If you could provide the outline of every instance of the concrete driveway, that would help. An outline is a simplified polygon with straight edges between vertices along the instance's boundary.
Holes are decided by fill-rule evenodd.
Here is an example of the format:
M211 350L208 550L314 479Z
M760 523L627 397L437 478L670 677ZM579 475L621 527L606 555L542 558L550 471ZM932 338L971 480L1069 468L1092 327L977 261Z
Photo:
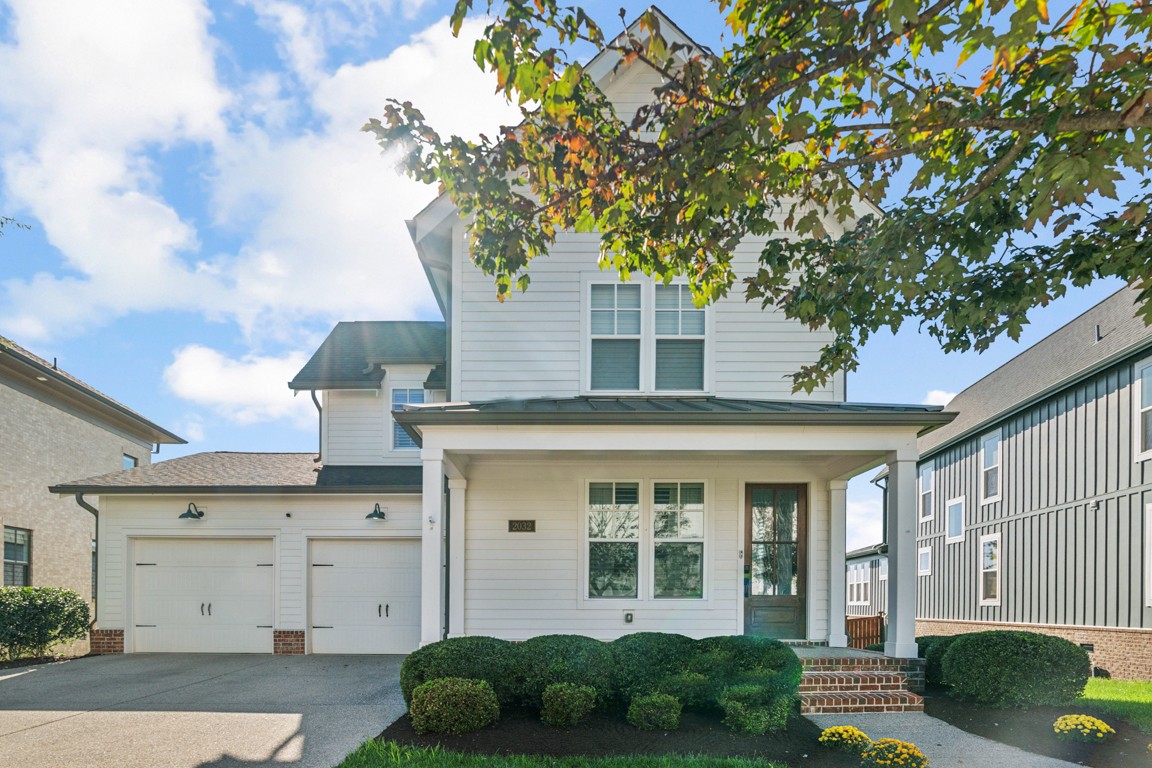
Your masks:
M277 656L164 654L95 657L0 672L0 763L27 768L192 768L200 766L292 766L296 768L330 768L366 739L376 735L405 711L398 682L401 656Z

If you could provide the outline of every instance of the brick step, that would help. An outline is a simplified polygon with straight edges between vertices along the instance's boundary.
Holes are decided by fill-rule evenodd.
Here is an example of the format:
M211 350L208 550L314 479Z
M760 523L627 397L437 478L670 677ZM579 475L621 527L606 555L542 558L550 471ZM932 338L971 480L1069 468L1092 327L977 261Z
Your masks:
M800 685L800 692L902 691L908 689L908 676L903 672L869 670L869 671L805 671Z
M837 692L821 691L817 692L801 692L800 697L800 714L888 713L907 712L922 712L924 708L922 697L909 691L871 691Z
M923 664L919 660L897 659L878 655L874 657L810 657L801 659L805 671L824 672L844 671L859 672L871 671L876 672L898 672L905 671L910 665Z

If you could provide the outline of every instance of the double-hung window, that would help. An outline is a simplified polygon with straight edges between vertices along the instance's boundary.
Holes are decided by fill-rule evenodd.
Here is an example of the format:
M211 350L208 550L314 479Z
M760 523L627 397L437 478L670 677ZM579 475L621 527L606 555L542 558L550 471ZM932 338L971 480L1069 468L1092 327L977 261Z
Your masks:
M963 541L964 537L964 498L960 497L948 501L946 505L946 537L947 541L952 542Z
M1135 400L1133 409L1135 416L1134 430L1136 461L1152 459L1152 360L1146 360L1137 364L1135 370Z
M981 536L979 553L980 561L979 565L980 573L980 605L999 605L1001 592L1000 583L1000 537L998 533Z
M917 572L919 576L926 576L931 575L932 567L932 550L930 546L924 547L918 549L917 567Z
M403 410L404 405L411 404L423 404L425 400L425 390L421 388L393 388L391 400L392 411ZM402 427L399 423L393 421L393 450L413 450L419 448L413 439Z
M854 563L849 567L848 588L848 604L853 605L867 605L870 601L870 563Z
M932 464L925 464L920 467L919 474L919 518L922 523L932 519L934 515L933 504L933 490L934 474Z
M641 286L629 284L591 284L590 289L590 328L591 332L590 353L590 389L595 390L620 391L639 391L641 379L641 353L642 337Z
M653 488L654 525L653 530L653 598L702 598L704 575L704 484L697 483L656 482Z
M588 597L593 598L637 598L639 586L639 556L640 522L639 483L634 482L594 482L589 484L588 507Z
M998 432L992 432L981 438L981 503L987 503L998 500L1000 496L1000 436Z
M695 307L690 288L686 285L655 285L655 339L654 390L659 391L701 391L704 387L705 310Z
M9 586L22 587L31 585L31 558L32 532L29 530L11 527L4 527L3 586Z

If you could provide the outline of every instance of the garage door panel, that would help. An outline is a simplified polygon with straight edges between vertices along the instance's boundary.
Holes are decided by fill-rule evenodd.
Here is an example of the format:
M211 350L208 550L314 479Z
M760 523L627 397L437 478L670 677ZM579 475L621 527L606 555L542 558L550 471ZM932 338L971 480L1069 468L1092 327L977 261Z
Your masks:
M311 542L310 599L312 652L317 653L409 653L418 646L420 637L420 576L419 572L420 544L418 540L356 540L316 539Z

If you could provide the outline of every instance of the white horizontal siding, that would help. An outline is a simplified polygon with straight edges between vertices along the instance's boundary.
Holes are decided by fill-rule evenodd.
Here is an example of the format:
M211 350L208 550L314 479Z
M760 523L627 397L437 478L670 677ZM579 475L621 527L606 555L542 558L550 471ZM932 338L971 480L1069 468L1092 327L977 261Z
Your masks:
M350 465L419 464L419 451L409 449L393 450L393 420L391 414L392 389L396 387L421 389L431 369L429 365L399 365L389 367L378 390L334 390L325 392L322 425L322 454L325 464L341 466Z

